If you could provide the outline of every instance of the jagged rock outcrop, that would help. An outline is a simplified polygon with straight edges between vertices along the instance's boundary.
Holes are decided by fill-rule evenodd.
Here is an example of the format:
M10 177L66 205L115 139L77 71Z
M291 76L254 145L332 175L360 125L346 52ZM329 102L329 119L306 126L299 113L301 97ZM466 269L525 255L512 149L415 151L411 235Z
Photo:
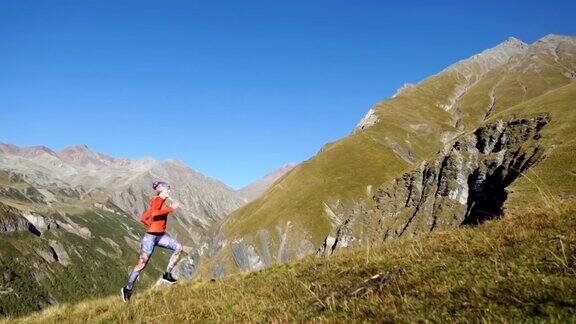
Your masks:
M256 253L255 248L250 244L246 244L242 239L238 239L232 242L232 252L234 261L236 265L239 269L243 271L256 270L261 268L264 266L264 262L260 258L260 256Z
M174 272L175 277L179 279L180 280L188 280L192 278L195 273L197 265L197 261L195 261L195 258L191 256L184 256L178 263L173 272Z
M26 212L25 212L21 215L26 219L41 233L42 233L47 230L60 228L59 227L58 223L56 220L39 215Z
M67 266L70 262L70 257L68 253L64 247L61 243L55 240L49 240L49 245L53 253L54 259L62 264L62 265Z
M275 264L287 263L294 258L300 259L315 252L316 248L312 242L306 238L303 238L295 241L290 238L294 236L292 222L286 222L285 224L276 226L275 233L269 233L269 231L263 229L258 231L256 237L252 240L246 240L240 236L233 240L230 247L234 263L239 270L244 271L251 271L260 269ZM224 275L224 265L220 263L215 263L212 267L211 272L213 276L218 277ZM211 244L218 247L210 252L210 257L227 247L226 241L221 239ZM278 238L278 242L272 242L271 237L273 235Z
M506 188L524 172L540 159L544 151L538 142L541 130L550 120L545 115L528 119L513 119L489 124L479 129L473 134L460 138L436 160L426 164L420 169L407 174L395 181L393 185L380 188L374 197L380 219L381 228L385 237L393 237L455 227L464 224L474 224L499 215L507 196Z
M49 263L58 262L66 267L70 264L71 260L67 252L62 245L57 241L53 240L49 240L48 246L45 248L41 248L39 247L35 248L36 253L44 260Z
M373 108L368 111L368 112L360 121L356 126L355 125L354 131L358 131L368 127L372 126L378 122L378 117L375 112L374 108Z
M367 211L360 205L350 212L348 218L338 227L334 236L327 236L323 245L317 253L324 255L330 254L337 248L348 246L351 241L368 240L355 234L352 229L355 223L367 218L377 225L375 240L427 233L437 230L444 230L468 224L476 224L500 215L507 196L506 188L538 161L544 155L544 150L540 143L542 129L549 123L551 117L544 115L529 118L516 118L492 122L471 133L458 138L439 153L438 157L405 174L391 182L378 188L372 198L375 206L373 210Z
M26 231L30 230L38 232L31 223L24 218L20 216L19 212L16 209L0 204L0 233L10 233L20 231Z
M13 207L0 203L0 233L8 233L20 231L28 231L37 236L41 236L46 231L51 230L60 229L79 236L85 239L89 239L93 237L90 229L81 226L72 221L68 216L60 216L66 221L59 220L25 211L21 211Z

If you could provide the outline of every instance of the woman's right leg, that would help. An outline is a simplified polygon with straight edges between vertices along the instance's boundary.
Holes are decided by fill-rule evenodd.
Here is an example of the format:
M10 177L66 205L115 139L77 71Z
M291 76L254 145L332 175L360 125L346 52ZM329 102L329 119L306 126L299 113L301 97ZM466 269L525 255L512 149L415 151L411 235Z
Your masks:
M156 236L145 233L141 241L140 248L140 252L137 265L135 266L130 275L126 287L127 289L132 290L137 279L140 273L146 266L153 251L154 247L156 244L156 239L155 241Z

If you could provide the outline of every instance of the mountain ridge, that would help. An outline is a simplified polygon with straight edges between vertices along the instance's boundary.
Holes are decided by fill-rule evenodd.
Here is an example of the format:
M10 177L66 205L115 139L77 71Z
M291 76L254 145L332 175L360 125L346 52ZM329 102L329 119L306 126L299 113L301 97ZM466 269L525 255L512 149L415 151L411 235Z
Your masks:
M467 165L500 159L500 150L486 153L486 157L460 152L455 146L453 155L441 156L444 150L450 151L455 143L463 143L472 150L477 141L493 141L492 136L504 136L501 127L521 140L539 126L523 121L543 116L550 119L537 140L520 147L518 153L520 157L535 147L547 151L555 147L549 143L566 141L574 127L573 112L566 107L574 93L576 76L576 43L573 36L548 35L530 45L513 38L454 64L412 86L405 87L391 98L375 104L350 135L327 145L316 155L300 164L257 199L232 213L222 225L222 236L229 245L219 251L202 269L207 276L216 268L216 273L254 270L273 263L297 259L312 253L328 254L335 249L365 242L362 223L369 224L377 237L386 237L379 227L391 217L399 217L397 213L409 213L409 208L402 206L392 214L381 213L376 206L379 193L396 193L385 188L396 180L403 187L402 178L426 162L435 161L448 164L449 168L426 168L434 176L424 177L443 189L437 192L443 199L433 200L433 191L426 194L422 209L435 201L441 205L446 194L445 218L462 206L463 199L452 199L452 190L466 191L469 196L478 197L475 186L487 186L482 177L471 179L478 173L491 179L509 179L488 167L482 167L469 176L463 168ZM503 208L531 205L529 197L535 194L523 176L504 185L509 194ZM549 175L541 186L557 185L558 175L547 173L547 169L560 163L570 165L567 146L562 148L562 154L549 154L525 172L538 172ZM425 217L416 215L420 223L409 233L425 233ZM522 163L518 157L513 157L505 163ZM503 139L498 145L516 147ZM479 183L466 186L466 177ZM458 227L462 219L455 222L441 221ZM463 139L476 132L477 138ZM527 126L516 127L517 123Z

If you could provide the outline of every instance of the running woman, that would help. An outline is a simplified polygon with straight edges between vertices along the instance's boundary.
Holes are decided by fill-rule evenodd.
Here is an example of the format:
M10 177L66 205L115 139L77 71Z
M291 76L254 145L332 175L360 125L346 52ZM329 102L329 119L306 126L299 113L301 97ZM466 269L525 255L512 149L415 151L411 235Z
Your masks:
M163 206L170 193L170 187L168 183L161 181L154 181L152 186L156 193L150 200L150 208L140 217L140 221L147 226L147 230L141 240L140 247L140 252L137 265L134 268L129 277L127 285L121 289L122 299L126 302L130 299L134 285L140 273L146 266L153 252L155 246L159 246L173 251L162 280L170 284L174 284L176 282L171 273L179 258L182 252L182 245L166 233L167 215L180 206L177 202L172 202L169 207Z

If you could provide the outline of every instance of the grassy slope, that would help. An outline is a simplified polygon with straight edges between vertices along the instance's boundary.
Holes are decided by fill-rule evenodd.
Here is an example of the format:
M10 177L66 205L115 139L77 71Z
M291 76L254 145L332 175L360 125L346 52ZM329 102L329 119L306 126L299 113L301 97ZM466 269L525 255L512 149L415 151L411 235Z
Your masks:
M410 239L404 238L390 241L374 249L349 250L327 258L310 257L290 265L276 266L260 272L233 276L217 281L185 283L166 290L151 290L136 294L130 304L122 304L117 297L87 301L79 304L57 306L23 319L23 322L134 321L190 321L335 320L374 320L415 321L419 320L452 321L543 319L565 321L576 320L576 209L572 207L507 215L504 219L490 221L476 228L463 228ZM406 271L381 288L362 296L353 296L347 293L348 288L361 286L363 281L378 273L386 273L395 267L401 267Z

